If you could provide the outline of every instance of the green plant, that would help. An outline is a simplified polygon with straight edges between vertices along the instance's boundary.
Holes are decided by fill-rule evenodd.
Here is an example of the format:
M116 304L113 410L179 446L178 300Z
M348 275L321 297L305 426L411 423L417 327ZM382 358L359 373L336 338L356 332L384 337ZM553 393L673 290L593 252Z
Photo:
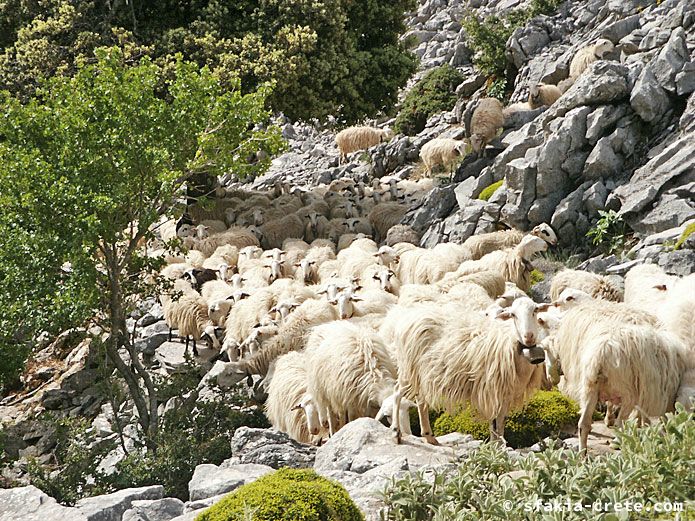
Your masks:
M695 231L695 221L686 227L678 239L673 247L674 251L680 249L685 242Z
M590 238L593 245L603 248L610 254L620 250L624 247L625 240L625 236L627 229L626 225L621 216L614 210L605 211L599 210L600 217L594 227L587 232L586 236Z
M398 133L413 135L422 131L425 127L428 118L437 113L452 109L457 99L455 92L456 87L464 80L463 76L453 67L445 65L430 71L413 86L406 96L394 125L394 130Z
M544 281L545 279L545 274L541 271L537 269L533 269L530 275L530 282L532 287L537 284Z
M481 200L488 201L492 196L503 184L505 180L500 180L488 186L482 190L478 196L478 199Z
M479 20L475 14L471 13L465 16L462 24L466 31L469 46L475 52L473 60L478 69L487 75L498 78L495 83L504 81L504 84L498 83L495 88L494 94L487 94L496 97L500 96L500 91L506 89L505 73L507 68L506 43L517 28L526 24L531 18L543 14L551 14L564 0L532 0L528 7L512 10L502 16L492 15L486 16L483 20Z
M576 424L579 418L577 405L558 391L539 391L521 409L510 413L505 423L505 437L512 447L527 447L549 436L557 434L564 427ZM480 419L472 408L469 406L454 415L444 413L436 420L433 427L435 435L439 436L456 431L470 434L477 439L487 439L489 435L489 423Z
M619 451L598 456L585 457L576 450L551 447L538 454L512 455L495 444L485 444L477 451L467 454L459 464L457 472L442 479L443 474L410 476L392 481L382 493L387 509L382 519L392 521L407 521L494 520L525 519L537 521L586 520L618 521L623 519L646 520L655 518L652 506L656 502L680 503L686 517L679 519L692 519L692 510L695 506L695 474L691 471L695 458L695 425L690 414L679 405L675 413L668 413L664 419L642 428L632 421L617 431L614 443ZM642 503L643 511L617 511L616 502ZM580 505L592 505L601 503L600 509L574 507ZM553 503L571 507L553 511Z
M498 99L504 103L506 95L507 87L507 78L501 78L490 82L487 88L487 96L492 97Z
M360 511L350 498L346 490L339 484L317 475L313 470L305 469L300 470L284 468L241 487L199 515L195 521L243 521L244 511L253 510L253 521L360 521L364 519Z

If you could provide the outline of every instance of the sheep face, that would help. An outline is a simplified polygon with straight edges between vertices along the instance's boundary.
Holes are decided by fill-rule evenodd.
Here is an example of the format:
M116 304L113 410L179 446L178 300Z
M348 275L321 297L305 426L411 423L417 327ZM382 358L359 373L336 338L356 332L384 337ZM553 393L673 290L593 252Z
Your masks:
M300 305L295 301L280 301L277 305L271 308L270 312L276 313L280 318L280 323L286 319L290 312Z
M607 54L613 51L614 47L613 43L609 40L605 39L599 39L595 45L595 49L594 54L599 58L603 58Z
M319 418L318 408L315 403L312 396L307 393L302 398L297 405L295 405L291 410L303 410L305 415L309 432L313 435L318 435L321 428L321 422Z
M342 285L335 283L328 283L322 290L317 293L321 294L325 294L328 301L333 303L337 301L338 293L344 289Z
M378 272L373 275L373 279L379 281L381 289L387 292L392 293L394 288L391 279L396 275L392 270L385 268L378 271Z
M508 309L498 314L497 318L503 320L513 319L514 327L518 342L523 346L521 353L534 364L540 363L544 360L543 350L531 350L538 343L547 336L547 331L538 321L538 313L547 311L551 304L537 304L527 297L523 297L515 300Z
M541 223L534 228L531 233L536 236L544 240L549 244L553 246L557 245L558 239L553 229L549 225L545 223Z
M313 281L315 274L315 268L316 262L308 259L302 259L297 265L302 271L303 276L302 278L305 284L309 284Z
M578 305L584 304L593 301L593 297L584 291L572 288L567 288L562 291L558 298L552 305L558 308L562 311L566 311Z
M354 309L353 302L360 302L362 299L356 296L352 291L348 289L338 294L337 299L333 303L337 306L338 314L340 319L348 319L352 317L354 313Z
M534 235L525 235L518 246L518 250L524 260L529 261L532 259L535 254L548 250L548 243L544 240Z

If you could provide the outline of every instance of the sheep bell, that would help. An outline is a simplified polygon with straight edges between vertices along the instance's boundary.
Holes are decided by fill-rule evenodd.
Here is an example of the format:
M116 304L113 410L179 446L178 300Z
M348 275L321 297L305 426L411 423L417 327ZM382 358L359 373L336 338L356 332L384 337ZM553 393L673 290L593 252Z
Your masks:
M538 346L528 347L519 344L519 346L521 353L531 364L536 365L545 362L545 353L544 349Z

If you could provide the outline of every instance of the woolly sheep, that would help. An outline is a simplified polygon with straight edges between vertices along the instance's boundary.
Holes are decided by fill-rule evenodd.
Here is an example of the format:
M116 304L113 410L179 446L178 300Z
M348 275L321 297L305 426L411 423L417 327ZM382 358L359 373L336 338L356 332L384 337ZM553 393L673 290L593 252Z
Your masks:
M224 263L231 269L235 268L238 262L238 255L239 253L238 248L232 245L224 245L217 248L212 255L205 260L202 265L203 268L218 269L220 264Z
M510 229L471 236L462 244L471 250L471 259L476 260L489 253L497 250L514 247L521 241L525 234L519 230L514 229ZM535 235L545 240L550 245L556 245L558 240L556 235L552 228L545 223L541 223L532 229L530 234Z
M369 213L368 218L375 232L375 239L379 242L387 237L388 232L391 227L397 225L405 215L407 208L403 205L393 202L387 202L376 205Z
M307 368L308 358L304 353L296 352L290 352L276 359L272 372L272 377L266 386L268 394L264 407L265 413L273 428L286 433L292 438L301 443L309 443L313 441L312 436L318 435L320 431L320 425L317 408L308 392Z
M177 281L174 287L174 291L182 291L183 293L177 301L169 299L163 302L163 313L165 321L169 327L169 340L171 340L172 329L178 329L179 335L186 339L186 350L189 346L189 339L193 340L192 347L193 355L198 356L196 342L204 336L211 340L213 347L220 348L214 330L214 324L209 320L207 303L190 285L186 285L184 281Z
M393 246L398 243L409 243L417 246L420 242L420 236L410 225L398 224L390 228L386 236L386 244L389 246Z
M281 219L268 222L261 226L262 239L261 242L264 248L281 248L284 241L289 238L294 238L301 239L304 235L304 224L298 216L293 213Z
M388 309L397 303L397 298L391 294L381 290L369 290L361 293L358 297L351 288L346 288L339 293L335 302L339 319L347 319L354 316L358 317L374 313L386 313Z
M372 264L366 268L360 279L365 289L379 289L397 296L399 295L400 283L395 272L388 267L380 264Z
M470 313L464 303L450 303L443 306L438 303L426 303L407 309L396 307L386 316L386 321L396 320L394 348L398 365L398 383L394 398L394 408L400 410L401 398L414 399L418 408L422 435L430 443L436 444L429 421L429 406L442 406L450 410L463 403L469 402L489 421L492 438L503 438L505 417L508 411L522 404L527 397L540 386L543 370L539 364L544 360L543 350L534 346L541 338L542 332L537 323L538 312L546 308L522 297L516 301L501 318L513 321L513 326L500 320L492 320ZM398 420L393 427L397 442L401 441L402 424Z
M184 239L184 245L190 249L197 249L207 256L212 255L217 248L224 245L231 245L241 249L247 246L259 246L259 241L248 229L237 227L230 227L226 232L215 234L203 239L194 239L190 238Z
M346 321L338 321L315 327L307 342L306 352L309 364L308 369L309 393L313 398L319 410L324 412L330 423L330 433L334 434L339 426L332 423L335 418L352 420L364 416L374 416L384 402L392 396L396 382L397 370L388 350L378 335L368 329ZM401 412L403 422L408 416L407 409Z
M479 102L472 115L471 122L471 134L470 141L473 151L479 155L484 157L486 145L497 135L497 131L504 126L503 104L495 98L482 98Z
M599 39L595 44L582 48L576 52L570 64L569 73L569 77L575 80L587 69L590 64L604 57L607 54L613 51L614 47L613 43L609 40L605 39Z
M632 267L625 276L625 282L624 299L626 303L648 310L658 309L666 302L668 287L673 285L678 278L665 273L662 268L654 264L642 264Z
M544 106L550 106L561 97L562 93L560 89L555 85L550 85L541 83L531 87L529 93L528 103L531 109L535 109Z
M579 402L581 414L579 422L580 450L586 450L594 408L599 401L609 401L614 405L620 405L619 421L626 419L635 408L640 415L659 416L672 409L681 379L686 369L685 349L676 337L651 325L625 323L606 316L603 307L591 304L574 307L565 314L557 331L543 342L560 362L564 376L561 391Z
M298 280L302 280L307 284L314 284L319 282L319 270L322 264L330 260L334 260L336 257L333 249L326 246L320 247L313 247L309 249L306 255L298 264L295 276Z
M393 134L389 129L379 129L371 127L361 126L355 126L344 129L336 135L335 140L340 153L340 163L347 162L347 155L353 152L366 149L378 144L389 140Z
M573 288L581 290L589 294L594 298L599 298L618 302L623 300L623 291L612 281L607 277L584 271L566 269L557 273L552 279L550 291L550 298L556 301L564 289L569 288Z
M451 165L457 158L466 156L470 147L470 143L466 140L458 140L447 138L435 138L426 143L420 150L420 156L424 164L426 176L431 176L436 166L441 166L446 169L451 167Z

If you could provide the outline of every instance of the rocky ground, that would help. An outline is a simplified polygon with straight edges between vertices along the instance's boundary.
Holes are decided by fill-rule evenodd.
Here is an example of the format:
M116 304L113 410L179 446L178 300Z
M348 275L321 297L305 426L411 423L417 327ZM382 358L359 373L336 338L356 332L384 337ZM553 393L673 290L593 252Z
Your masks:
M583 269L620 276L636 261L647 257L678 276L692 273L695 267L695 234L676 252L671 247L688 224L695 223L695 9L692 0L590 0L564 3L555 15L539 17L516 31L507 43L507 52L518 71L511 102L525 99L531 84L540 81L555 83L567 76L569 62L575 51L603 36L617 45L609 60L595 63L552 108L536 110L510 122L489 158L468 158L418 206L411 209L403 220L421 233L423 247L446 241L463 241L472 234L491 231L503 225L526 229L546 221L556 230L562 246ZM410 437L401 447L393 444L389 431L375 420L363 419L351 423L321 448L302 446L271 430L240 428L232 438L233 458L218 466L200 465L189 485L189 502L163 497L162 486L150 486L82 500L73 508L66 508L31 486L0 491L0 520L35 519L153 521L188 520L229 491L280 466L312 467L322 474L342 482L370 519L376 519L379 502L374 494L393 476L421 469L453 470L456 459L479 444L464 435L448 435L436 449ZM460 21L466 6L461 0L426 0L409 17L410 33L423 71L447 63L459 69L466 79L458 88L459 101L452 111L433 116L418 136L400 136L367 152L354 154L348 164L339 165L332 127L279 120L291 149L274 160L269 173L253 182L256 187L270 186L278 178L306 187L346 176L367 181L374 177L407 178L416 171L420 147L434 137L463 137L465 113L485 92L485 78L475 71ZM29 457L48 464L57 433L35 419L42 410L90 418L94 442L114 446L103 466L106 471L124 456L112 424L119 417L125 426L132 420L132 403L114 412L101 394L89 339L80 340L80 330L65 333L38 352L21 391L0 401L0 418L4 432L4 450L16 461L2 470L5 478L22 480ZM150 300L130 320L143 356L162 374L174 374L185 365L183 344L169 341L160 305ZM636 237L628 252L596 256L586 245L586 234L604 210L616 210ZM467 4L486 15L523 4L516 0L473 0ZM501 179L505 183L487 202L477 198L483 189ZM594 451L606 450L608 433L593 436ZM547 260L541 271L552 272L558 264ZM126 445L137 436L125 427ZM536 289L542 299L547 280ZM200 349L205 360L213 354ZM176 403L162 404L162 412Z

